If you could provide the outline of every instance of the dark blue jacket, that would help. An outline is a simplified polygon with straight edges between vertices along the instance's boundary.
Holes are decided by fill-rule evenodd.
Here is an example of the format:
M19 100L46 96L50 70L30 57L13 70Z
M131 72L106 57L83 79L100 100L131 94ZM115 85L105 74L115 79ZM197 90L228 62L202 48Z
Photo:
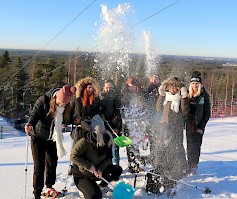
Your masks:
M192 119L194 115L196 126L199 130L200 129L204 130L207 123L210 117L210 99L209 95L203 87L203 91L196 99L196 103L195 114L189 116L189 123ZM190 108L191 112L193 111ZM190 100L192 100L191 98Z

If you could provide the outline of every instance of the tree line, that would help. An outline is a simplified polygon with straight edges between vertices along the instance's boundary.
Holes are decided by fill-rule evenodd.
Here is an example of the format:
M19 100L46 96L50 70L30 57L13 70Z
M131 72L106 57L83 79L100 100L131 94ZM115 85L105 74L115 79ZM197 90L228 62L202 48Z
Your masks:
M101 80L103 79L99 70L95 67L94 59L95 53L87 54L81 52L68 56L62 55L52 56L51 54L39 55L32 60L33 55L11 55L6 50L0 57L0 74L1 78L0 95L1 104L0 105L0 114L6 117L13 118L22 118L29 113L36 99L45 92L54 87L59 87L67 83L75 84L79 79L89 76L96 78L102 84ZM223 66L226 60L205 60L197 58L169 56L162 56L162 62L157 63L156 73L162 81L170 76L177 76L181 78L188 87L192 71L199 70L202 75L203 83L210 95L212 104L216 101L224 101L226 106L237 105L237 78L237 67L233 66ZM148 85L148 78L145 74L145 55L133 55L129 70L129 74L138 78L145 89ZM118 71L114 71L111 77L120 89L127 76Z

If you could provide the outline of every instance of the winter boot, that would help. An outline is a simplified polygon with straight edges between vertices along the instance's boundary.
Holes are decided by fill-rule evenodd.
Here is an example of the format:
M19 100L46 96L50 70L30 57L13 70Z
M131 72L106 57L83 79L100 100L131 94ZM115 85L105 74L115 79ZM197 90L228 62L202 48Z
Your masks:
M195 164L191 164L190 173L190 174L188 175L193 176L197 174L197 167L199 167Z
M59 191L58 191L53 188L47 188L44 194L45 198L50 197L51 197L52 199L61 197L64 195Z
M34 199L41 199L41 195L37 194L34 194Z

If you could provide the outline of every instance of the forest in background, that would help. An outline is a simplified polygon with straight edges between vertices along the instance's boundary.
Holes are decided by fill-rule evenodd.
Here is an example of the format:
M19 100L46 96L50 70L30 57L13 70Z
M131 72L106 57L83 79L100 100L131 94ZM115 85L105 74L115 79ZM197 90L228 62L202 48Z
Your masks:
M36 56L37 51L27 50L0 50L0 75L1 79L0 94L0 114L6 117L16 120L24 119L29 113L38 97L45 92L54 87L61 86L67 83L75 84L79 79L89 76L96 78L101 85L103 85L104 78L98 69L95 62L96 53L78 52L43 51ZM217 117L227 115L233 116L237 114L237 59L212 58L179 56L163 55L160 62L157 63L157 74L162 81L170 76L177 76L181 78L188 87L192 71L197 70L201 72L204 85L211 97L212 117ZM150 80L145 74L146 70L145 55L141 54L131 54L128 74L125 74L120 71L113 71L110 78L113 79L119 90L127 77L130 75L139 79L141 84L146 89Z

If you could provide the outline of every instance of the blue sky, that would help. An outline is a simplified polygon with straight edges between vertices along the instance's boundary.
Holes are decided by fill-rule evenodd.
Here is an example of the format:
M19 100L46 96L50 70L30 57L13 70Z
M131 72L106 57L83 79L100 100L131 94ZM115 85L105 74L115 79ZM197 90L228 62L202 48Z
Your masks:
M177 0L97 0L89 8L53 40L54 36L58 33L86 8L94 0L24 0L20 1L14 0L0 0L1 9L0 16L0 48L7 49L42 49L47 43L53 39L46 47L45 50L76 50L77 48L81 50L90 50L97 44L92 36L96 35L95 23L100 22L101 4L107 5L109 9L116 8L118 4L129 3L132 9L135 13L131 21L136 24L173 3ZM237 6L237 0L181 0L172 6L138 25L134 26L135 34L139 34L140 31L151 31L154 40L153 43L160 54L185 55L224 57L237 58L237 23L236 25L237 14L236 10ZM142 49L134 49L138 52Z

